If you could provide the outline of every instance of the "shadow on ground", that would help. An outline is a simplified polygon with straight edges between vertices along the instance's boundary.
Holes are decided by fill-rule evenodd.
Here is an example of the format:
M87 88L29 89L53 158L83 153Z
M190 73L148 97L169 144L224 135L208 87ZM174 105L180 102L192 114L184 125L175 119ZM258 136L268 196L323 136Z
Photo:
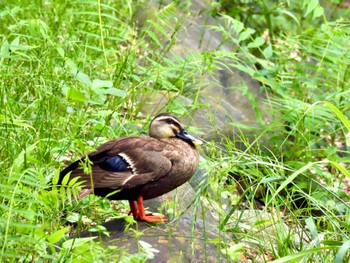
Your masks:
M143 222L138 222L127 229L123 219L113 220L105 223L104 226L111 233L109 237L103 235L100 237L107 246L115 246L122 249L129 254L144 252L144 248L140 245L143 241L152 246L154 253L154 258L146 262L226 262L226 257L218 251L224 248L222 244L228 244L227 239L224 235L217 230L217 220L206 210L201 202L189 206L195 197L195 192L189 184L186 184L176 190L159 198L144 202L150 211L156 211L160 204L170 199L177 200L181 215L167 223L154 224L150 224ZM80 237L98 236L99 234L85 231L77 235Z

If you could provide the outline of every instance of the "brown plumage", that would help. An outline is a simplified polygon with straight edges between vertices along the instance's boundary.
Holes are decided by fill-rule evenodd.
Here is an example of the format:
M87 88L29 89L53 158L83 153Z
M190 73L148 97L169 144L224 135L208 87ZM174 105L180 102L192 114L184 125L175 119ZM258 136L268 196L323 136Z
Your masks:
M199 160L199 154L196 148L195 144L201 144L201 141L188 134L178 119L173 115L167 113L163 113L156 116L152 121L150 125L150 137L142 136L134 136L117 139L107 142L98 147L95 151L84 156L70 165L61 172L59 184L70 171L70 180L79 176L78 182L83 182L83 189L79 197L83 197L90 193L100 196L106 196L116 190L119 192L107 197L112 200L129 200L131 211L136 219L151 222L164 222L168 220L162 215L158 216L144 213L143 200L151 199L162 195L178 187L190 179L196 171ZM79 165L87 157L91 163L91 174L85 174Z

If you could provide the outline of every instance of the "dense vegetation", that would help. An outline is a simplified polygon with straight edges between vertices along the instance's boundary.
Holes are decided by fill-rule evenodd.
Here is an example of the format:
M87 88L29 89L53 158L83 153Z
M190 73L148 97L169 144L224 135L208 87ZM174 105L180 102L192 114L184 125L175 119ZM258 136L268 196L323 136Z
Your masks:
M160 93L165 95L167 102L161 111L170 111L182 116L190 116L196 111L210 112L210 106L198 102L198 96L204 85L201 77L206 74L215 77L216 70L223 66L243 72L260 83L269 119L263 118L257 102L260 98L254 97L246 90L256 114L257 125L249 126L232 122L232 129L238 132L234 140L220 133L221 142L208 141L201 151L205 154L200 167L207 173L206 185L202 186L200 194L207 199L220 219L219 230L233 236L229 249L221 251L234 261L243 255L257 262L277 261L310 262L345 262L349 260L350 213L349 192L350 88L350 39L349 2L340 0L323 3L314 0L297 3L268 1L215 1L205 12L221 23L207 26L223 35L223 42L236 46L231 52L218 49L180 56L172 52L178 30L185 24L186 16L178 18L179 9L191 10L191 1L185 1L151 9L152 16L142 19L146 3L142 1L97 1L87 0L65 1L4 1L0 2L0 136L1 140L0 161L1 176L0 181L0 262L76 262L143 261L149 254L128 255L87 239L63 240L73 228L66 224L68 213L70 222L76 222L79 227L93 231L105 232L102 223L108 218L124 217L130 222L131 218L125 214L125 202L119 202L120 209L112 208L106 200L94 196L75 203L72 199L73 185L60 188L52 187L65 161L77 158L102 142L116 137L144 133L151 116L149 111L142 111L148 99ZM252 140L244 136L252 131L259 131ZM181 95L192 100L186 105L180 100ZM255 214L246 222L245 210ZM54 249L60 240L62 249ZM237 148L237 142L245 147Z

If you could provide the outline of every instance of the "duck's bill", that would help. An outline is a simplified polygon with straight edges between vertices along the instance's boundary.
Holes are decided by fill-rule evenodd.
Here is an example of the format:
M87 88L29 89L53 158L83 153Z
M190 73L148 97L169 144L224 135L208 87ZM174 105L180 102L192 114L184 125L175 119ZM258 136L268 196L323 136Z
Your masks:
M183 129L177 134L177 138L178 137L186 141L191 142L196 145L199 145L204 143L200 140L196 138L190 134L184 129Z

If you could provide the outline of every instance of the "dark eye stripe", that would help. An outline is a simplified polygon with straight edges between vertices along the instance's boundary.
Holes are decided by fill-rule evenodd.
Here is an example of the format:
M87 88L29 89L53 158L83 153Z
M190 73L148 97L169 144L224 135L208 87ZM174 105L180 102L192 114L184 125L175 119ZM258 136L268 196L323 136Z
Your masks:
M171 125L177 127L175 128L179 130L178 133L182 128L182 127L180 123L172 118L168 118L168 120L166 120L167 123Z
M181 128L182 128L182 126L178 120L172 117L168 116L161 116L157 118L158 121L162 121L168 123L166 124L171 124Z
M179 122L179 121L173 118L168 116L166 117L164 116L163 118L159 118L159 120L164 122L168 125L170 126L173 131L174 134L178 134L182 129L182 125Z

